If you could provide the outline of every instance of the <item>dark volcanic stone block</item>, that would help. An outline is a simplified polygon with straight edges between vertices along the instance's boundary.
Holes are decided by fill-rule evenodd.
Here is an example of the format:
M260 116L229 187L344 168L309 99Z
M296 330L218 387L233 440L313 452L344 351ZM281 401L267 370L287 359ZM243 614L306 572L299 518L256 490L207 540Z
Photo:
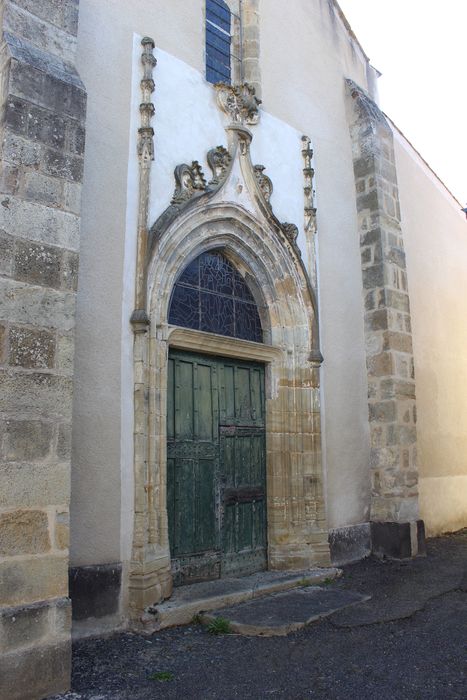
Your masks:
M121 563L110 564L72 567L69 574L69 588L72 601L72 617L76 620L81 620L90 617L99 618L118 612L121 583L121 574L122 570Z

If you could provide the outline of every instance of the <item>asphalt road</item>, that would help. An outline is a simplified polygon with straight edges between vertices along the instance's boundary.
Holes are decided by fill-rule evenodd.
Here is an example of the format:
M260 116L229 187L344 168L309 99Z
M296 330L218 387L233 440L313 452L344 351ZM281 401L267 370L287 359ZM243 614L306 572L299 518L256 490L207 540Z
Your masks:
M229 699L234 698L317 698L329 700L467 700L467 529L459 533L428 541L428 556L409 562L389 562L370 559L345 567L343 577L329 586L371 594L370 601L347 608L286 637L245 637L233 635L212 636L200 625L165 630L150 637L126 633L107 638L77 642L74 647L72 691L54 700L149 700L153 698Z

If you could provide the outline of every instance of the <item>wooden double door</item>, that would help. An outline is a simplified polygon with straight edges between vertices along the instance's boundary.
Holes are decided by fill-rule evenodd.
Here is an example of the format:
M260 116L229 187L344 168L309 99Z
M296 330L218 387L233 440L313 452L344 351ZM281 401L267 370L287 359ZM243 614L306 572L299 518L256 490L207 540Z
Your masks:
M175 351L171 351L168 359L167 454L167 507L172 569L175 585L229 576L244 575L265 569L267 564L264 367L258 364Z

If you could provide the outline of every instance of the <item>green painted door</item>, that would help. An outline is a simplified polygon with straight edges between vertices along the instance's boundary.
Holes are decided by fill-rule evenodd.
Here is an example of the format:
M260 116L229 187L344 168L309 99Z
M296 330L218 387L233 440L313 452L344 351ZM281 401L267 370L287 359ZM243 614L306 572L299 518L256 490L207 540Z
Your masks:
M172 351L169 356L167 428L168 440L167 463L167 500L170 544L175 585L233 575L242 575L265 569L267 560L266 535L264 371L262 365Z

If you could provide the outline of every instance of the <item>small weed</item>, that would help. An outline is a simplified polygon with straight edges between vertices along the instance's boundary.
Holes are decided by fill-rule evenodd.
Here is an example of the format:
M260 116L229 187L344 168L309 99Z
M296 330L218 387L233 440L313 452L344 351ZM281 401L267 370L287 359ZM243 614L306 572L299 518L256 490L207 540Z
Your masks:
M195 625L199 625L202 624L202 616L199 612L192 617L191 624Z
M228 634L232 632L230 621L228 619L221 617L217 617L212 620L207 627L207 631L211 634L219 635L222 634Z
M312 581L310 579L306 578L301 578L297 583L298 586L303 587L307 587L312 585Z
M173 674L169 672L165 671L159 671L161 672L156 672L152 674L149 676L149 680L153 680L161 682L165 682L173 680Z
M328 577L322 583L322 585L329 585L333 583L333 579Z

